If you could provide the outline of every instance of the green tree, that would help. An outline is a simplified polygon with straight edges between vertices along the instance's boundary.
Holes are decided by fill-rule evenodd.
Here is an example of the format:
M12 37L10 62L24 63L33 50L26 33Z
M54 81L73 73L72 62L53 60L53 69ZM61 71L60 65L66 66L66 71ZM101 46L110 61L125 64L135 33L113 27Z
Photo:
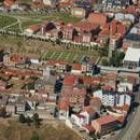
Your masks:
M33 118L33 122L36 127L39 127L40 123L39 115L36 113L34 114L32 120Z
M32 121L30 117L27 117L26 122L28 126L30 126Z
M20 114L19 117L19 122L22 123L26 123L26 119L24 115L22 114Z

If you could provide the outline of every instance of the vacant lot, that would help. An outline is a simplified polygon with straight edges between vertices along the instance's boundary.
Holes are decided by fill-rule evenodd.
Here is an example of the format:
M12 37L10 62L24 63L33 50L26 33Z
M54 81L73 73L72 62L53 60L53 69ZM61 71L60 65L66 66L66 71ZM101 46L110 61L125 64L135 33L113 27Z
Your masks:
M22 124L21 124L14 120L10 121L2 120L0 118L0 140L30 140L33 135L35 134L39 135L40 139L41 140L81 140L81 138L70 129L63 124L59 123L60 122L55 122L55 123L51 125L50 123L45 125L43 125L39 128L35 128L34 126L29 126Z

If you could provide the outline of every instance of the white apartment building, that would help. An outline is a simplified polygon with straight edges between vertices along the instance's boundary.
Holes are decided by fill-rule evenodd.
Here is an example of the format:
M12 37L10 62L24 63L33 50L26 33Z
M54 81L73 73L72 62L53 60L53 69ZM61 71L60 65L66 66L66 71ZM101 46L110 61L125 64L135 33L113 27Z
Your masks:
M117 93L113 92L109 91L111 92L107 91L99 90L97 92L96 90L93 94L94 97L98 97L101 101L104 106L108 106L112 107L116 106L120 107L126 104L130 105L131 103L131 96L124 93Z

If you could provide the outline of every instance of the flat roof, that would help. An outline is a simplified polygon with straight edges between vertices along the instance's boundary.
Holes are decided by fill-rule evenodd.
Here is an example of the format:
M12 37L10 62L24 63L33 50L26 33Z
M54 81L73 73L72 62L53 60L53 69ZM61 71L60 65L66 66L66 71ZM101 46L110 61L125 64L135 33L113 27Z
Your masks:
M127 51L126 52L124 59L124 61L128 61L137 62L140 60L140 48L135 48L129 47Z

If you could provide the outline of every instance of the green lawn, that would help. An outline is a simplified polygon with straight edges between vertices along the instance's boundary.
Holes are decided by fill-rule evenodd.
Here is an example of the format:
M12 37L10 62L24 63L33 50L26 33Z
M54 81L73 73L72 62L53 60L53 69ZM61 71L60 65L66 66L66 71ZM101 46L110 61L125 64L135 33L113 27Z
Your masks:
M64 52L60 53L62 52L49 52L43 56L43 59L48 60L64 60L70 63L73 63L71 62L75 61L79 63L81 63L81 60L84 55L82 54L72 53L68 52L70 53ZM93 58L95 59L95 62L97 60L97 56Z
M17 20L16 19L12 17L4 16L0 15L0 28L2 28L11 24L15 23Z

